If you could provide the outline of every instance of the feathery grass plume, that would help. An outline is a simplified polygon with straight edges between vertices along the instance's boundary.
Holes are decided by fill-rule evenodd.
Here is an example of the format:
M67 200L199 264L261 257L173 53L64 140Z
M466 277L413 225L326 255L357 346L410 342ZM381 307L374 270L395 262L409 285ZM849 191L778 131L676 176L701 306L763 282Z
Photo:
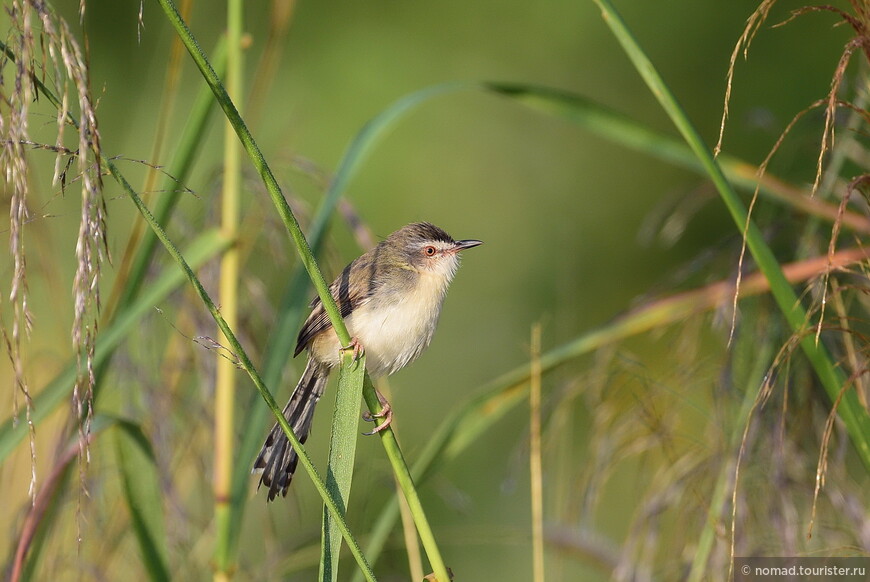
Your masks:
M73 82L80 109L78 162L82 186L82 197L80 225L76 248L77 267L74 280L75 312L72 334L73 344L77 352L80 373L76 383L74 398L80 419L83 423L83 433L87 433L92 416L94 373L92 364L100 303L99 280L104 253L108 253L106 237L106 208L102 193L102 180L100 168L100 147L96 116L90 96L87 65L79 47L71 35L65 22L61 21L61 50L68 77Z
M853 13L828 5L806 6L793 10L789 17L775 26L780 27L803 15L812 12L831 12L852 29L853 35L844 46L834 71L827 95L796 114L784 130L759 168L759 176L763 176L770 161L796 123L809 111L824 107L824 125L811 194L827 195L840 175L842 168L837 160L846 156L844 145L835 143L836 115L840 108L852 110L853 123L848 125L847 142L855 139L851 134L866 131L860 126L870 121L870 113L864 108L867 96L860 92L851 100L840 96L848 66L854 54L862 54L870 62L870 4L865 0L849 0ZM842 363L849 376L830 413L830 417L821 433L822 439L817 466L814 504L818 499L820 486L824 485L827 468L828 442L831 436L831 427L838 404L846 390L855 390L864 409L868 410L866 387L862 379L867 372L866 349L860 347L866 340L848 323L853 317L863 322L867 317L866 309L851 307L847 312L842 294L851 295L857 290L859 294L866 288L867 276L852 276L853 282L845 285L836 283L833 276L834 269L829 266L821 277L820 290L814 297L815 334L816 344L820 341L823 330L835 331L836 349L842 353ZM724 110L717 149L721 146L728 109L736 56L742 50L746 54L755 34L768 17L775 0L764 0L752 15L735 47L729 68ZM870 174L864 173L848 179L842 195L827 247L829 259L835 254L841 227L841 219L856 191L870 180ZM826 316L826 308L830 302L838 311L830 322ZM810 518L810 533L814 519ZM753 205L758 194L756 189Z
M42 9L43 33L47 40L49 60L61 67L63 75L55 78L56 93L63 96L64 110L72 91L79 105L79 117L75 124L78 130L78 144L76 155L81 186L81 213L76 249L77 266L73 284L74 304L74 320L72 330L72 339L79 370L72 399L79 419L81 437L87 433L92 419L94 374L93 359L100 303L99 282L102 262L108 254L106 235L106 206L102 196L101 151L96 114L90 92L88 65L84 54L66 22L46 9ZM83 462L88 462L87 438L80 438ZM84 2L79 13L84 14Z
M88 432L92 411L94 373L93 360L99 310L99 281L102 262L108 255L106 236L106 208L102 193L100 141L96 115L90 89L86 55L67 23L45 2L14 0L7 9L11 23L8 59L15 63L15 82L12 93L4 90L3 101L10 111L0 122L0 132L3 138L2 162L7 181L13 186L10 238L14 267L10 298L13 305L12 337L6 341L16 374L16 390L23 390L29 402L20 354L21 328L29 329L30 316L27 307L26 264L24 250L24 226L27 220L27 163L23 147L31 143L27 135L28 105L36 96L36 83L48 82L57 100L57 132L54 146L41 146L57 153L53 182L66 191L68 167L75 161L81 188L81 213L76 249L77 266L73 284L74 320L71 335L79 369L74 391L73 404L79 423L82 437ZM73 125L79 133L76 148L65 147L64 131L67 125ZM38 45L34 43L34 19L41 25ZM87 460L87 439L80 438L82 459ZM69 103L74 99L78 106L78 118L74 114ZM79 13L85 12L83 2ZM32 475L31 489L36 480Z
M833 149L835 143L836 115L839 108L851 109L866 122L870 117L870 113L859 104L840 99L839 95L846 71L854 53L861 52L870 63L870 4L865 0L850 0L854 15L833 6L806 6L793 10L787 19L774 26L781 27L802 15L812 12L832 12L853 29L854 35L845 45L833 74L829 91L827 95L796 114L776 142L758 171L759 179L763 176L770 161L795 123L809 111L821 106L825 106L824 127L816 167L816 173L812 188L812 196L819 191L825 171L825 155ZM736 59L741 50L748 59L748 50L757 32L767 19L776 0L763 0L747 21L746 26L734 48L728 70L724 105L718 141L714 151L717 155L721 149L729 107ZM829 256L837 250L835 246L840 227L839 218L835 221L829 246ZM822 309L817 327L816 342L821 332L827 296L827 283L821 301ZM844 211L853 189L847 187L841 201L840 216ZM758 195L757 187L750 208L749 217ZM862 183L864 174L853 179L851 183ZM739 261L742 266L743 252Z
M723 113L720 124L720 131L718 140L714 150L714 156L718 156L721 151L723 141L726 122L728 118L734 72L737 58L742 51L744 59L748 58L748 50L756 34L768 17L769 12L776 0L763 0L759 6L748 19L743 32L735 46L731 56L727 76Z
M791 423L784 413L789 409L794 416L793 391L800 399L801 374L794 371L797 366L789 360L799 338L788 339L771 367L745 429L735 470L731 512L731 556L743 553L736 547L737 491L741 461L749 441L769 439L773 441L774 463L786 456L792 460L772 472L773 490L779 490L786 473L794 473L795 487L806 486L806 474L812 471L809 451L816 450L815 477L810 507L800 504L784 505L776 515L791 522L781 524L780 531L796 531L796 522L808 523L806 541L785 538L780 545L791 556L803 550L813 534L821 491L832 468L829 464L831 440L837 441L834 423L841 400L848 391L854 390L862 407L868 411L866 389L862 377L868 372L866 338L859 330L868 319L867 307L856 297L866 292L868 279L865 272L858 271L835 273L829 261L836 252L842 217L856 190L870 180L870 174L864 173L848 180L841 196L838 211L827 246L829 265L821 275L817 285L806 292L813 294L813 307L807 316L816 320L815 337L818 344L824 330L840 364L848 376L827 415L815 414L810 420L816 440L805 443L806 426L802 427L804 434L787 429ZM845 45L833 74L827 95L796 114L780 136L759 168L758 176L763 176L772 158L796 123L809 111L824 107L824 125L811 194L828 195L843 169L837 160L848 155L845 149L870 118L870 113L864 107L867 96L860 93L851 101L840 96L847 68L855 53L863 54L870 62L870 7L865 1L849 0L854 14L831 6L806 6L792 11L790 17L775 26L782 26L809 12L833 12L852 28L854 35ZM729 68L724 110L717 151L721 145L727 115L736 55L742 50L745 54L756 32L768 16L775 0L764 0L752 15L734 50ZM780 405L783 415L773 426L750 433L753 417L771 397L775 383L783 384ZM835 143L836 115L839 108L852 109L853 123L849 123L846 143ZM829 481L831 498L845 498L850 494L847 480L842 475L835 481ZM834 317L825 317L828 303L834 306ZM827 508L828 513L845 510L835 505ZM856 531L867 524L857 524Z
M13 417L17 420L19 416L19 391L23 394L30 435L31 472L29 491L30 498L35 500L36 471L36 457L34 431L31 414L32 401L25 374L21 350L22 330L29 335L31 324L31 316L28 306L28 293L24 237L24 226L29 218L26 198L27 192L27 163L24 146L29 140L27 123L29 106L35 96L31 72L27 66L32 60L33 48L32 13L20 0L15 0L7 9L13 28L9 35L13 51L19 56L14 63L14 83L11 91L7 91L5 77L0 76L0 91L2 95L2 105L6 110L0 117L0 135L3 145L0 155L0 163L7 185L11 187L9 243L13 266L9 295L12 311L11 336L4 321L0 321L7 353L11 361L15 379L13 390ZM4 55L0 65L0 70L5 68L8 56Z
M851 108L866 120L869 112L855 104L839 99L840 90L852 55L860 50L870 62L870 7L865 0L850 0L854 15L833 6L806 6L793 10L788 18L773 27L780 27L809 12L831 12L837 15L854 30L854 36L846 43L832 78L830 88L826 97L812 104L795 116L781 135L758 170L759 179L764 176L767 165L795 123L809 111L823 105L825 109L824 126L816 167L816 174L812 188L812 196L818 192L822 181L826 154L834 147L837 109L841 107ZM745 27L733 50L728 70L724 103L719 135L714 151L716 156L721 150L728 113L737 56L742 52L747 59L749 48L758 31L767 19L776 0L763 0L749 18ZM829 252L833 254L840 223L838 219L834 226ZM757 187L750 206L748 221L758 195ZM844 208L850 194L848 188L842 203ZM821 332L821 321L820 317L816 340ZM826 303L826 294L820 300L823 307ZM740 266L744 260L741 252Z

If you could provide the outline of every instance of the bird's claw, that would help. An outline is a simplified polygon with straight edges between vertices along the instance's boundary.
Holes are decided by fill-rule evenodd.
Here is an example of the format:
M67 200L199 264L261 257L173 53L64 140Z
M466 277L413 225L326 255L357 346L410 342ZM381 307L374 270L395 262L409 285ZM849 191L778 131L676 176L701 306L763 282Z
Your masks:
M362 417L364 421L371 422L375 422L379 419L384 419L381 423L374 427L371 432L363 433L366 436L371 436L380 432L390 426L392 422L392 408L390 404L378 394L379 398L383 406L380 412L374 414L367 411L363 413Z
M351 351L353 355L353 362L357 362L365 353L365 349L356 337L352 337L348 345L341 348L342 351Z

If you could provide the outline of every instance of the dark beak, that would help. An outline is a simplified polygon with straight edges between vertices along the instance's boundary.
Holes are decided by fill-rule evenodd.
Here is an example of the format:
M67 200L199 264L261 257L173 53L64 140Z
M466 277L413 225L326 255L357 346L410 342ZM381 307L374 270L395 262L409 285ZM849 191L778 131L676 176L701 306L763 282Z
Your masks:
M454 242L454 251L457 252L463 250L481 245L484 241L469 239L471 240L462 240Z

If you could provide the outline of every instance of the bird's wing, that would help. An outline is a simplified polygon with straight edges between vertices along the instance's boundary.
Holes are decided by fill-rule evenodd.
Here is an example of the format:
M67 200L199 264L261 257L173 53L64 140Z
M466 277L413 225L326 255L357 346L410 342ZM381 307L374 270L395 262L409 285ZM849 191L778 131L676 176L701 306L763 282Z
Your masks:
M343 320L356 309L368 301L377 285L372 268L371 257L364 255L346 267L330 286L330 292L338 306ZM318 296L311 303L312 311L300 330L295 351L294 357L303 351L317 334L330 327L331 323L322 303ZM355 281L351 281L352 273Z

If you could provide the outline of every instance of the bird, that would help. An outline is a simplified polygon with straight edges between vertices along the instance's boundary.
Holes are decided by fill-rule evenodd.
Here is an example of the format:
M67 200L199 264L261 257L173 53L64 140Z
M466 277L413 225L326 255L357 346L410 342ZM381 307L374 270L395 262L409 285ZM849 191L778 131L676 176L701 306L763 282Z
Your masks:
M341 350L351 348L356 355L364 351L367 371L372 378L390 375L414 361L431 342L447 290L460 264L460 252L483 244L479 239L455 240L442 229L428 222L417 222L402 227L348 265L328 287L352 339L350 346L342 346L319 297L312 300L310 314L299 332L294 357L307 350L307 365L282 413L301 443L306 442L310 432L316 404L323 395L331 369L340 364ZM273 501L279 492L285 498L298 462L298 456L280 426L275 423L254 463L253 473L260 473L259 485L268 487L267 501ZM384 409L377 415L385 420L369 434L383 430L392 420L392 410L387 401L378 393Z

